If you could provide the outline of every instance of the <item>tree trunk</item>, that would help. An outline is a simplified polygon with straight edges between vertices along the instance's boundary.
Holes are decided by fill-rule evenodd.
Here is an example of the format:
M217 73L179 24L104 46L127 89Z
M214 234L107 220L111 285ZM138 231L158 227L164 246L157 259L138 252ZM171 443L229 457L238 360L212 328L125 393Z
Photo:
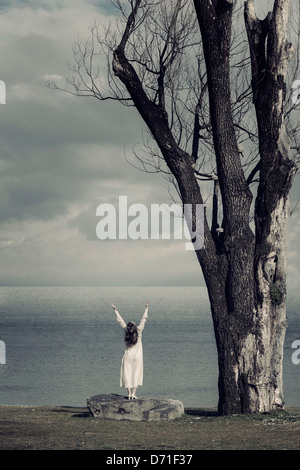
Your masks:
M195 6L201 32L207 72L210 104L210 111L218 175L223 207L222 241L218 245L218 264L219 292L216 284L207 283L213 317L218 354L219 372L219 413L224 414L237 413L250 410L247 403L248 387L246 377L253 372L250 364L243 361L245 342L252 329L255 300L253 257L254 258L255 239L249 225L250 211L252 196L247 183L241 163L231 110L230 87L230 51L232 12L233 6L232 2L212 2L205 0L194 0Z
M250 212L252 197L241 163L231 110L230 87L230 52L233 0L193 0L201 31L207 71L211 121L223 212L222 232L216 236L216 220L213 221L213 233L209 229L206 217L204 222L205 246L196 252L206 283L210 301L218 354L219 376L219 413L225 414L268 411L283 404L282 379L283 346L286 324L285 302L286 298L285 274L286 270L286 250L285 245L286 229L289 213L288 196L296 166L288 158L289 149L283 119L284 86L287 60L286 29L289 1L275 0L272 22L270 16L263 22L259 22L254 13L254 2L250 0L245 4L245 15L252 61L253 93L259 131L260 153L260 179L255 208L255 234L250 227ZM133 66L126 57L125 48L131 33L134 29L136 14L141 2L136 0L121 41L114 53L113 68L115 74L124 84L140 114L152 133L170 170L176 179L183 204L203 204L201 193L193 168L195 159L180 148L170 130L163 100L157 105L149 99Z
M245 4L245 19L251 53L253 100L256 111L259 134L260 166L260 180L257 194L255 212L256 241L255 258L256 304L256 320L258 332L256 336L256 354L253 360L256 372L256 379L253 383L252 400L257 402L258 412L284 406L282 373L283 349L287 323L286 316L286 231L290 213L289 202L289 194L296 169L295 163L289 159L290 142L286 132L284 120L284 105L286 89L285 81L288 62L292 53L292 46L287 41L287 28L289 13L289 0L275 0L273 11L262 22L256 18L253 0L248 0ZM249 337L249 344L253 343L253 338Z
M211 119L219 180L222 197L224 217L223 223L224 233L223 246L219 247L219 262L222 267L219 272L219 279L223 278L224 282L219 282L221 291L207 282L212 309L218 353L219 371L219 413L224 414L267 411L283 405L282 364L286 322L285 304L286 300L286 230L289 214L289 193L295 171L295 164L288 158L289 148L283 118L283 109L286 71L290 48L286 41L286 36L289 2L285 0L275 1L274 10L263 22L258 21L254 13L254 4L252 0L245 3L245 16L252 59L253 87L254 102L256 107L260 147L260 180L256 202L255 219L255 237L249 229L249 215L251 199L239 157L230 107L230 75L229 56L233 2L229 0L210 1L204 0L194 0L202 36L207 69ZM214 298L222 299L223 306Z

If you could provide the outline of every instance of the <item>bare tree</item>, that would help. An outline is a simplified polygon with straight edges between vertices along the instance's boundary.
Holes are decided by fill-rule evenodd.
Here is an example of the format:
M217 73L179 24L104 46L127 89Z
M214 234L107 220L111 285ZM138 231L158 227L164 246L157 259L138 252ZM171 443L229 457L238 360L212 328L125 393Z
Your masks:
M147 159L138 154L139 163L148 171L161 171L173 179L183 204L203 204L207 185L211 185L212 215L206 214L204 223L205 243L201 250L195 250L207 285L218 352L219 378L219 412L223 414L267 411L284 405L282 377L283 345L286 327L286 229L289 216L289 194L295 172L299 147L296 140L299 123L296 118L295 107L287 98L286 80L293 47L288 40L289 0L275 0L273 10L262 21L257 18L253 0L247 0L242 11L234 0L113 0L120 17L103 35L99 25L93 24L90 41L78 43L74 53L74 63L68 91L80 96L93 96L100 100L114 99L137 109L148 129L155 146L147 144ZM103 83L103 71L95 65L98 45L107 59L108 92ZM289 80L293 79L299 63L299 47L297 47ZM243 11L245 21L242 29L240 19ZM291 141L294 153L290 153Z

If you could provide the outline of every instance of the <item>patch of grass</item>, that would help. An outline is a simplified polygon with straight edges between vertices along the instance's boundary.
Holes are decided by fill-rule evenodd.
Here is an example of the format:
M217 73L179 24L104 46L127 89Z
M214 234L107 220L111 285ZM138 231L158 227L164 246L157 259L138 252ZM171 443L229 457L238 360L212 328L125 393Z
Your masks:
M266 414L238 415L223 417L218 416L214 409L187 409L184 415L180 418L170 422L135 422L94 419L85 408L61 407L34 407L0 406L0 450L142 450L235 450L272 450L283 450L300 449L300 408L290 408Z

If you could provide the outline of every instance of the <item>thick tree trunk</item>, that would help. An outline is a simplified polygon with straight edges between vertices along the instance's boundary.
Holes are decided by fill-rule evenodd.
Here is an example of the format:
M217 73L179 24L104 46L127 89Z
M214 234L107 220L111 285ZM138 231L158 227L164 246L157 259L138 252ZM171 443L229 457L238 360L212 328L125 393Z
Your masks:
M294 166L287 176L285 190L268 216L264 218L263 228L268 227L267 235L263 240L257 241L255 253L253 260L254 270L254 281L250 282L251 276L247 287L243 281L244 290L243 298L247 299L254 295L254 302L251 314L246 310L231 310L231 292L227 285L227 280L230 270L228 257L224 255L219 255L219 269L213 283L210 268L210 277L207 281L208 290L214 322L216 342L218 351L219 375L219 410L220 414L263 412L284 406L282 367L284 342L287 323L286 318L286 232L289 216L289 201L288 192L293 178ZM239 264L239 272L244 270L246 281L247 275L247 265L241 260Z
M218 244L219 284L207 282L213 317L218 354L219 372L219 411L222 415L246 411L247 404L248 386L244 378L250 374L250 364L243 363L244 345L253 325L253 314L255 305L254 256L255 239L249 225L252 196L247 183L241 163L231 110L230 85L230 55L231 29L233 2L227 1L211 2L207 0L194 0L195 6L201 32L207 71L211 121L215 148L217 168L223 208L222 241Z
M286 271L286 230L289 214L289 193L295 171L295 164L288 159L289 149L283 118L283 109L286 71L290 48L286 41L286 33L289 8L289 0L275 0L273 15L269 14L262 23L255 16L253 0L245 3L245 15L252 60L254 102L256 106L260 146L260 182L257 195L255 216L256 228L254 237L249 227L249 214L251 199L239 158L230 107L230 74L229 57L232 7L234 2L227 0L194 0L202 36L208 76L208 85L210 96L210 110L219 180L222 197L224 217L223 225L224 235L223 245L219 245L219 281L222 277L225 282L211 284L208 279L207 285L212 308L218 352L219 372L219 413L224 414L267 411L283 405L282 364L286 322L286 313L285 309L286 291L285 275Z
M283 118L284 84L287 59L285 38L288 4L287 0L275 0L274 19L270 27L270 16L262 23L255 18L253 0L246 1L245 16L251 52L254 102L256 107L260 146L260 177L255 212L255 234L250 228L250 211L252 196L241 163L231 110L230 87L230 52L233 0L193 0L200 26L207 70L210 110L219 184L223 209L223 232L217 236L209 230L206 218L204 222L205 246L196 252L206 283L210 301L218 354L219 376L219 413L224 414L267 411L283 405L282 378L282 362L286 320L285 306L286 292L285 280L286 260L285 238L289 211L288 196L296 166L288 158L289 145L286 138ZM136 0L121 41L114 53L113 69L115 74L124 84L140 114L152 133L170 170L176 179L183 204L203 204L201 192L193 170L195 155L191 156L180 148L170 130L163 102L157 105L149 99L133 66L126 57L125 48L131 33L135 27L135 20L141 1ZM214 219L213 230L217 226Z
M256 303L256 315L255 320L257 324L256 345L256 355L253 359L256 371L256 379L253 383L252 401L257 403L257 412L284 406L282 370L284 339L287 325L286 314L286 231L290 213L289 202L289 194L296 169L295 163L288 158L290 145L284 122L285 81L288 62L291 56L292 46L287 41L287 28L289 13L289 0L275 0L273 10L262 22L256 18L253 0L248 0L245 4L245 19L251 55L253 99L256 111L259 134L260 166L260 179L256 201L255 214L256 238L255 261Z

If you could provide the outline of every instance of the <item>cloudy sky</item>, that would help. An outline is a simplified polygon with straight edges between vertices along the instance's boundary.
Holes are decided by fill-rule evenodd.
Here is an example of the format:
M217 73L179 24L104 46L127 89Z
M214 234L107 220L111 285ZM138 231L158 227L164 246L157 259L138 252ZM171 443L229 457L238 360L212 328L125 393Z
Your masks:
M63 77L68 75L67 60L72 58L72 46L78 37L88 37L88 30L93 20L106 21L112 10L106 0L6 0L2 0L0 8L0 79L6 83L7 103L0 106L1 135L0 170L0 285L135 285L158 284L197 285L203 281L194 253L185 250L184 241L154 240L127 241L117 240L101 241L96 236L96 208L103 203L116 204L120 195L128 196L128 204L145 203L149 209L151 204L171 203L167 182L159 175L141 172L129 164L124 155L131 155L133 146L140 141L143 125L134 109L124 107L114 102L100 102L91 98L80 98L45 87L48 75ZM300 282L299 268L300 262L299 249L300 221L296 210L289 227L289 284L295 286ZM298 179L293 190L293 199L300 197Z

